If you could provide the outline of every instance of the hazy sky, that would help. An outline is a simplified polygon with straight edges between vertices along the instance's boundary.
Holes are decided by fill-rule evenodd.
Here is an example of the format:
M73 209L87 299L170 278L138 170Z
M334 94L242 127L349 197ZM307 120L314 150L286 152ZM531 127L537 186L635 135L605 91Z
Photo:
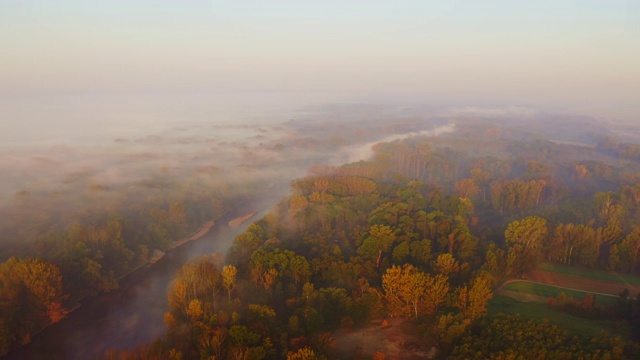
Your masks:
M386 96L443 99L461 102L542 105L602 116L640 120L640 0L554 1L360 1L336 0L310 1L98 0L0 0L0 96L6 98L60 94L266 91L342 93L352 96Z

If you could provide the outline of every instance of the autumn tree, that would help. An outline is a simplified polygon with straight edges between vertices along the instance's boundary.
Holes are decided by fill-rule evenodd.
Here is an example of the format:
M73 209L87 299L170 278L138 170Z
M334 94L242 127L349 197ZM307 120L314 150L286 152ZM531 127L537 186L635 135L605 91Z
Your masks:
M494 278L501 279L506 275L507 261L507 256L505 250L498 248L493 242L486 251L485 258L485 262L483 266L484 269L492 274Z
M631 232L617 245L619 257L620 268L625 271L632 272L640 268L640 226L634 226Z
M314 350L309 347L304 347L295 352L291 352L287 354L287 360L322 360L327 359L323 356L320 356L315 353Z
M523 219L511 222L508 226L504 233L506 242L509 248L507 262L511 274L520 274L533 268L537 263L541 256L541 249L548 235L547 223L545 219L535 216L531 216Z
M304 212L309 206L309 202L307 198L303 195L293 195L290 200L289 203L289 212L290 216L295 217L300 213Z
M449 290L448 280L446 276L439 274L434 277L429 274L423 273L410 264L405 264L403 267L393 266L387 269L382 279L382 284L389 307L392 314L407 316L411 314L416 318L420 315L420 311L424 309L426 314L433 314L444 300Z
M181 268L173 280L171 289L168 295L169 305L174 314L186 316L189 310L193 300L199 300L201 308L205 309L208 305L214 310L216 307L218 294L222 287L222 279L221 274L214 264L211 256L203 256L195 259Z
M32 334L48 324L56 322L65 317L67 313L62 304L64 297L62 279L59 268L55 265L39 259L25 259L11 258L0 265L0 355L7 352L14 342L28 342Z
M603 225L603 241L610 243L619 240L623 233L623 220L624 208L617 201L618 196L612 192L601 192L594 195L594 202L598 212L597 216L598 224Z
M449 280L447 276L440 274L434 276L428 275L427 278L426 292L421 307L427 315L434 315L438 309L445 301L450 289Z
M460 269L460 265L453 255L449 253L445 253L440 255L439 255L435 261L434 266L437 272L442 275L449 276L452 274L456 274Z
M574 265L593 266L598 258L600 247L603 242L602 228L595 229L581 224L577 225L573 224L558 224L549 239L546 251L548 259L562 263Z
M466 178L460 180L454 184L456 194L462 197L467 198L473 199L480 193L480 189L474 180L470 178Z
M221 275L222 275L223 286L224 286L228 293L228 300L231 301L231 293L234 288L236 284L237 268L232 265L227 265L223 267Z
M478 187L478 188L482 190L483 197L483 201L487 200L486 199L486 190L488 185L491 178L491 174L487 171L479 168L475 168L471 170L471 175L474 182Z
M502 213L515 210L527 210L539 205L543 199L544 191L547 186L546 180L531 180L527 181L519 180L494 181L491 186L491 201L494 208Z
M483 273L475 278L470 287L466 285L457 290L457 297L454 305L460 309L464 317L473 321L474 320L486 314L488 302L493 296L490 285L491 279L489 273Z

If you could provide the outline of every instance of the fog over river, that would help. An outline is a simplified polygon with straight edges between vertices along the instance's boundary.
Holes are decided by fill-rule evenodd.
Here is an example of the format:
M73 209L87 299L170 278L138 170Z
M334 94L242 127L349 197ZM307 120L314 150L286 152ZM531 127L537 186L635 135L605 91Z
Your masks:
M0 107L12 122L4 122L0 134L0 170L4 175L0 181L0 230L4 236L0 241L0 261L12 256L28 256L29 242L41 239L23 240L24 229L39 221L54 224L63 230L89 210L122 211L122 206L133 207L153 194L158 183L179 184L184 183L226 188L244 202L223 209L225 213L208 235L169 252L158 262L138 270L121 280L119 290L83 300L81 306L66 318L34 336L31 343L10 353L8 359L32 359L55 358L83 359L98 357L109 349L131 348L141 343L148 343L164 334L163 313L168 310L167 291L176 272L183 264L197 256L215 252L225 255L235 236L251 222L257 220L289 193L289 181L307 174L314 165L328 164L336 166L346 162L364 160L372 155L371 146L381 140L392 141L408 136L432 136L455 131L449 120L427 120L419 109L342 104L321 107L322 95L293 101L289 95L267 94L231 95L194 94L173 97L158 95L116 97L68 96L55 98L3 100ZM258 212L253 218L237 228L226 226L229 220L250 212Z
M224 213L209 234L172 251L157 263L141 269L122 279L118 290L83 300L82 306L60 322L51 326L32 338L31 343L10 353L8 359L35 359L54 358L85 359L99 356L111 348L128 348L144 342L149 342L164 334L163 314L167 309L167 290L176 271L189 260L202 254L226 253L234 237L250 223L262 216L288 193L290 179L305 175L309 166L319 158L317 153L294 154L282 144L295 139L281 124L293 116L300 116L293 110L307 103L292 100L292 96L280 94L189 94L191 95L79 96L3 99L0 108L6 119L0 126L0 170L4 175L0 180L0 211L4 216L0 223L0 260L25 253L29 248L17 223L28 225L28 221L54 221L51 216L60 216L59 225L63 230L81 214L97 207L109 212L127 203L133 206L154 191L154 184L162 181L180 183L184 181L211 187L234 185L228 191L238 192L238 198L249 199L231 208L223 208ZM253 218L235 229L227 226L228 220L250 212L258 212Z
M33 338L32 342L10 354L6 359L90 359L101 355L110 348L119 349L133 347L141 343L148 343L161 336L167 331L163 321L163 315L168 309L167 293L173 277L183 264L200 255L215 253L225 254L233 241L234 236L241 232L253 221L263 216L269 208L277 202L282 194L273 194L273 196L257 201L248 202L233 209L205 236L168 253L158 262L135 272L122 280L118 290L85 300L82 306L60 322L51 326ZM242 225L234 228L227 226L226 222L237 215L257 210L262 210L251 219Z

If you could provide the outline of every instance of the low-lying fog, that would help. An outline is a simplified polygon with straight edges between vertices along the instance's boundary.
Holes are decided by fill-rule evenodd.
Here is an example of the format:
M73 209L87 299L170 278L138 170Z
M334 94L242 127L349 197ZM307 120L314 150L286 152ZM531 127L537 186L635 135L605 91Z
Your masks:
M369 127L361 125L357 137L349 136L344 131L345 122L354 121L353 110L345 111L349 116L327 111L319 104L327 98L321 95L262 94L207 94L173 95L99 96L88 95L6 99L0 101L0 111L3 115L0 137L0 200L4 206L18 194L52 191L59 193L83 191L81 185L113 191L119 186L136 183L151 176L176 177L196 171L215 172L222 176L258 168L263 172L276 171L281 178L290 175L269 167L284 161L298 169L290 176L300 176L300 164L309 165L323 156L336 156L335 164L362 159L361 150L354 148L341 152L333 145L346 146L359 142L388 138L392 134L422 131L426 123L407 128L400 123L388 123L382 128L374 122ZM311 125L316 133L306 131L304 122L292 123L292 119L305 119L316 113L325 115L326 129L318 133L323 127L316 117ZM320 136L333 142L329 147L319 141ZM373 144L366 144L365 150Z
M14 178L12 185L7 176L3 176L2 193L9 193L31 181L52 183L71 174L88 173L105 183L124 181L135 174L140 175L149 168L184 166L188 167L241 165L246 161L254 161L251 151L258 151L261 157L268 156L270 146L275 139L286 138L287 134L279 124L288 119L304 101L292 101L288 106L276 95L263 94L238 96L215 94L211 95L181 95L93 96L88 95L7 99L0 101L0 108L3 118L0 134L0 165L4 174ZM32 171L41 174L34 177Z
M372 146L379 141L391 141L411 136L435 136L472 131L468 124L474 121L510 122L514 127L527 125L558 141L597 141L579 134L552 130L577 119L588 125L588 132L597 134L603 126L593 119L553 115L528 108L478 108L466 107L439 109L427 106L338 102L323 94L305 95L258 93L254 94L194 94L172 95L98 96L87 95L5 100L0 101L0 113L4 114L0 134L0 231L5 241L20 241L18 230L11 232L12 224L34 218L51 222L51 212L69 215L62 220L71 221L75 214L99 205L105 209L125 203L131 204L150 195L158 182L169 184L186 181L203 187L224 184L232 191L242 192L244 184L262 184L271 191L287 192L290 180L303 176L313 164L337 165L368 159L372 154Z
M338 165L348 161L364 159L374 142L394 134L416 133L442 124L404 113L403 109L393 107L382 112L378 107L356 106L323 106L323 95L259 94L193 94L183 95L91 96L87 95L5 100L0 102L0 111L4 119L0 133L0 228L3 244L23 241L24 224L42 225L56 223L63 229L81 213L97 207L108 212L150 197L158 184L186 183L203 187L227 186L230 191L243 192L245 188L261 183L271 191L287 192L290 180L303 176L313 164ZM389 122L389 117L406 120ZM14 255L4 250L3 258Z

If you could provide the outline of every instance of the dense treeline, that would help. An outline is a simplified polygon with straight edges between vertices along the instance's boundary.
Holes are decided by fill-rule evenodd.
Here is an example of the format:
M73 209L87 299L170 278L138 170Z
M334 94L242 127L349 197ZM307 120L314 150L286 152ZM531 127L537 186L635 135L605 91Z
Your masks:
M319 358L336 358L333 333L339 327L363 326L371 320L392 316L411 318L425 325L427 336L445 352L454 349L452 355L464 358L471 351L483 351L484 337L478 337L477 343L469 342L471 348L459 348L460 340L477 333L469 329L485 316L493 287L507 274L517 274L535 265L544 255L544 245L549 237L546 220L536 216L510 222L504 232L504 246L482 245L468 225L476 216L471 199L446 194L443 189L415 181L397 184L350 176L318 176L298 180L293 183L294 194L274 212L237 237L223 267L220 259L203 258L185 267L177 276L169 294L170 310L165 316L170 335L150 347L142 347L131 352L111 353L109 357L248 358L294 358L303 351ZM595 345L583 339L575 340L556 329L514 319L508 320L516 333L527 331L526 327L537 327L544 340L555 331L559 342L556 349L542 340L531 346L536 351L599 355L614 354L630 358L638 351L620 340L605 336ZM518 351L514 342L512 350L505 344L504 356Z
M60 271L56 265L37 259L20 259L12 258L0 264L0 314L0 355L5 355L14 343L25 343L30 341L31 334L40 329L43 324L60 321L67 313L63 306L64 296Z
M637 222L640 187L635 173L602 163L591 163L563 158L564 145L547 142L532 142L520 150L517 158L469 155L429 145L424 139L415 139L378 145L376 159L335 168L318 167L313 170L319 175L293 181L291 195L278 208L237 237L224 262L219 257L203 258L185 267L177 276L169 293L170 309L164 317L169 330L166 338L131 351L112 352L107 357L140 358L336 358L334 330L369 324L371 320L393 316L413 319L424 326L426 340L454 358L471 358L492 353L496 359L513 358L533 353L574 358L634 358L639 354L636 346L603 334L596 342L568 335L552 326L508 316L485 317L493 288L508 276L516 276L533 268L542 260L635 273L638 269ZM519 338L499 344L494 343L507 334L537 332L524 349ZM487 335L481 329L497 329ZM535 155L543 147L543 157Z
M631 143L621 143L616 141L609 140L597 143L597 150L603 153L611 155L625 159L628 159L636 161L640 161L640 145Z
M552 143L535 141L519 146L515 157L473 157L445 148L436 148L417 138L402 142L396 142L378 145L376 158L372 162L351 164L332 171L342 176L357 175L385 181L405 181L415 179L441 186L440 191L447 194L453 193L472 205L475 212L471 218L470 227L492 233L485 240L509 244L509 239L503 239L500 235L509 222L535 215L548 221L539 231L545 232L536 243L512 244L513 253L535 248L532 254L534 263L542 258L563 263L624 272L637 272L639 263L640 245L637 241L636 225L640 219L640 185L637 166L631 163L612 165L602 162L574 160L571 146ZM595 153L594 149L584 147L584 153ZM530 268L526 263L518 273ZM517 148L513 143L505 148ZM524 227L531 225L525 220Z
M452 350L451 359L584 359L634 359L640 354L638 345L624 342L617 338L613 338L603 333L596 337L588 339L569 335L552 324L525 319L518 316L510 316L501 314L486 317L469 327L456 347Z
M84 297L117 288L119 278L136 268L149 262L154 254L170 248L175 242L188 236L204 223L222 215L225 208L229 208L232 201L241 202L252 191L249 187L240 192L230 193L228 186L220 187L203 186L204 183L159 181L143 198L139 192L128 199L136 199L135 205L123 198L122 203L109 205L110 210L88 210L60 222L60 217L29 227L26 216L15 228L28 229L22 243L14 252L23 256L11 258L0 264L0 355L6 354L12 347L30 342L31 335L47 325L59 321ZM98 199L89 198L96 206L101 203Z
M360 326L375 318L401 316L418 320L439 319L443 327L463 329L474 320L484 315L495 277L478 266L482 263L477 241L468 228L471 204L455 196L448 196L419 182L398 185L379 183L365 178L325 176L298 180L294 183L295 194L275 212L249 227L247 231L236 238L223 267L216 258L202 258L184 267L176 277L169 294L170 310L164 317L170 331L167 338L149 348L143 347L128 355L169 357L179 355L185 358L295 358L297 352L312 352L319 358L333 358L333 331L341 326Z
M169 310L164 317L169 332L165 338L128 352L107 354L109 358L228 358L251 359L274 358L336 358L334 330L362 326L390 316L410 318L424 326L424 337L444 353L465 354L460 341L479 334L476 327L494 320L484 318L493 288L508 276L517 276L535 267L541 260L633 273L640 271L640 211L640 168L634 162L613 158L601 148L536 140L505 140L489 128L479 137L438 139L419 137L377 145L374 160L362 161L335 168L318 166L313 169L315 175L292 181L292 194L277 209L239 235L225 258L215 255L197 259L178 272L169 293ZM27 340L36 329L60 319L80 297L115 288L119 277L148 260L155 249L165 249L197 228L203 222L219 216L232 200L239 200L251 190L230 194L227 184L217 184L213 179L197 183L157 182L145 196L131 195L124 204L104 206L108 211L83 211L70 221L59 221L52 215L42 216L34 229L22 228L14 232L28 237L28 255L0 264L0 353ZM634 354L634 347L611 345L622 340L605 337L594 346L576 340L576 349L588 354ZM534 325L515 319L506 319L517 332ZM28 274L41 270L46 281L35 282ZM628 317L636 318L636 305L631 305ZM474 350L485 349L480 335ZM16 201L31 202L27 193ZM547 344L531 345L545 350ZM102 189L92 189L98 198ZM563 353L564 347L551 349Z

